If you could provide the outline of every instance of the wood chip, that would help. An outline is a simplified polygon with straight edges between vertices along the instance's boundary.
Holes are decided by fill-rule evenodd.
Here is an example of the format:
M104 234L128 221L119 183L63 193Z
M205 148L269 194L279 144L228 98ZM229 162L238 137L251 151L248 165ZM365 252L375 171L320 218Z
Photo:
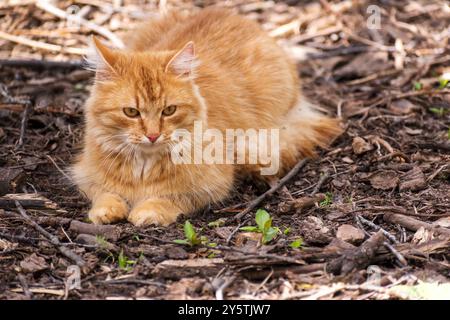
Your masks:
M360 243L365 239L365 235L363 231L351 225L345 224L339 227L335 236L339 239L352 244L356 244Z

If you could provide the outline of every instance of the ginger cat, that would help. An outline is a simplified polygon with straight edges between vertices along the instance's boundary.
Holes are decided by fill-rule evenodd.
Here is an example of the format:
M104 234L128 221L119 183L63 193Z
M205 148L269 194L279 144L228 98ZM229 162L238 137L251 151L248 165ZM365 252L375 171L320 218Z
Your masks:
M153 224L166 226L174 222L180 213L189 214L226 198L232 189L237 177L244 174L256 174L261 164L177 164L170 158L174 146L170 136L178 129L193 130L195 121L202 123L203 129L212 128L223 131L229 128L279 128L280 169L276 175L262 178L268 179L283 175L302 157L313 156L315 146L327 146L340 132L338 122L314 111L301 95L296 67L283 50L253 22L222 9L207 9L187 17L173 12L130 33L125 50L109 49L93 37L93 53L88 58L96 74L96 80L85 108L86 128L83 151L73 169L73 177L79 187L92 201L89 217L95 224L107 224L127 219L137 226Z

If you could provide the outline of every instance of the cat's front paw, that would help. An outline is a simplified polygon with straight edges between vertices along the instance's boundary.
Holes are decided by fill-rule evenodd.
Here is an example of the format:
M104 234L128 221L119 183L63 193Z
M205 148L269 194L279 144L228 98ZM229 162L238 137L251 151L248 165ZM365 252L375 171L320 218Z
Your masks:
M126 219L128 211L128 207L124 200L114 195L102 195L100 199L94 202L93 206L88 214L89 219L95 224L108 224L120 221Z
M152 224L159 226L167 226L176 221L177 216L181 214L180 210L169 203L163 200L149 200L144 202L143 202L131 210L130 214L128 216L128 220L136 226L146 226Z

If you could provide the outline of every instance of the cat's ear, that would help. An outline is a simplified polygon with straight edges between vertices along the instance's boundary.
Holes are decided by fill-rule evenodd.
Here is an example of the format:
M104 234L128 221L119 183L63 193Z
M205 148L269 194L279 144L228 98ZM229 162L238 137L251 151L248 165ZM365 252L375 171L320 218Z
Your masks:
M110 75L115 73L115 66L117 62L118 57L118 53L112 49L111 49L106 46L99 40L94 36L92 36L90 46L86 58L88 65L88 69L92 70L96 72L97 77L104 78Z
M179 77L193 77L195 69L198 65L198 61L195 56L194 43L190 41L179 51L170 59L166 66L165 71L173 73Z

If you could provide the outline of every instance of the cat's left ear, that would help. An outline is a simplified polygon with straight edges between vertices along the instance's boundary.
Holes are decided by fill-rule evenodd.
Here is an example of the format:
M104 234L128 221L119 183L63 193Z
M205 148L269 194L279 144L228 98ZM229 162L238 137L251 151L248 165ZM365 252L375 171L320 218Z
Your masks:
M117 52L113 49L109 48L94 36L92 36L91 40L91 44L87 55L86 60L88 64L88 68L96 72L97 78L107 78L111 75L115 73L115 66L119 56Z
M190 41L179 51L170 59L165 68L165 72L171 72L180 77L193 77L195 69L198 65L198 61L195 56L194 43Z

